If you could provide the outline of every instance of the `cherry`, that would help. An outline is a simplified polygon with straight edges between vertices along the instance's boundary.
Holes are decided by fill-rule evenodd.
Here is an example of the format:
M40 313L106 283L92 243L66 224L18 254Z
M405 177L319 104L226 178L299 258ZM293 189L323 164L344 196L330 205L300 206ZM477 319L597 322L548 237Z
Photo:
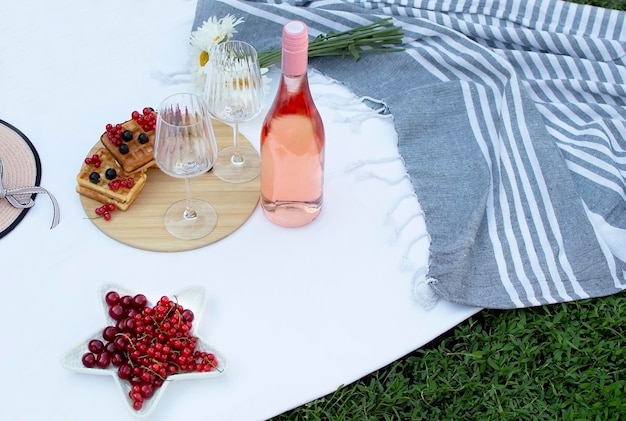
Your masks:
M107 326L103 331L102 336L104 340L109 341L113 341L117 335L118 331L117 327L113 326Z
M135 308L142 309L146 306L148 302L147 297L143 294L136 294L133 298L133 303Z
M135 318L126 318L125 321L123 330L131 333L135 331L135 327L136 323L134 319Z
M140 313L138 309L136 308L132 308L128 310L127 309L126 317L130 319L135 319Z
M124 315L124 311L123 307L119 304L116 304L109 308L109 314L112 319L117 321L122 319Z
M140 387L140 391L143 398L149 398L153 395L154 391L154 387L149 383L143 383Z
M84 366L88 368L92 368L95 367L96 363L96 358L94 354L90 352L83 354L82 358L82 362Z
M89 341L88 346L89 351L95 354L99 354L103 352L104 348L104 344L101 340L97 339L93 339Z
M193 311L189 309L185 309L182 313L183 320L186 322L192 322L194 319L194 315Z
M107 326L102 330L102 338L106 344L99 338L91 339L88 343L88 351L82 356L83 366L101 368L116 367L118 377L130 384L131 388L128 394L134 409L142 409L146 399L151 398L156 390L163 385L168 376L186 372L205 372L218 369L218 362L214 355L197 349L198 338L191 334L194 313L166 296L161 297L154 306L150 306L145 295L141 294L120 296L116 291L109 291L105 295L108 311L115 324Z
M119 367L126 362L126 360L125 356L121 353L117 352L112 352L114 353L110 353L111 357L111 364L117 367Z
M132 307L133 303L133 297L129 295L125 295L120 298L120 302L121 306L125 309L128 309Z
M123 363L118 368L118 374L119 378L124 380L129 379L132 373L132 369L129 364Z
M111 355L117 353L117 349L115 345L112 341L110 341L105 344L103 353L104 352L108 353Z
M123 351L125 350L128 343L129 342L127 337L123 335L121 335L116 337L113 341L113 343L118 351Z
M118 304L120 297L119 293L115 291L110 291L106 293L105 297L105 301L108 306L114 306L112 305Z
M106 368L110 365L111 359L110 354L105 352L102 353L97 355L96 358L96 366L100 368Z
M123 332L127 331L126 324L127 326L127 321L128 319L124 317L117 321L116 325L116 329L117 327L118 331Z

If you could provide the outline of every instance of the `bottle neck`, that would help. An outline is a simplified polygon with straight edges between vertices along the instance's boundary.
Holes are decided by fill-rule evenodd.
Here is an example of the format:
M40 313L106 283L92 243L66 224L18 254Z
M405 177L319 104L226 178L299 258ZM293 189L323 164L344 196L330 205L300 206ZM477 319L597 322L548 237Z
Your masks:
M303 75L306 75L308 64L308 51L306 48L299 51L292 51L288 52L283 50L282 55L282 73L288 76L295 77Z
M303 74L292 76L288 74L284 73L281 76L281 82L280 86L281 90L285 90L292 94L297 93L303 91L308 91L308 79L306 69Z

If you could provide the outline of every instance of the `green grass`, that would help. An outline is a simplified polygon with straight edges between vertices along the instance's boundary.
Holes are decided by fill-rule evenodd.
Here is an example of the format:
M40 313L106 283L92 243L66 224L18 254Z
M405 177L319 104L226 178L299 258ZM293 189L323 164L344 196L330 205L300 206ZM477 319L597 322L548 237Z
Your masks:
M626 10L626 0L570 0L571 2L583 4L591 5L619 10Z
M626 334L624 328L626 321L626 294L622 293L613 296L534 308L504 311L484 310L428 345L342 389L275 418L276 421L291 420L567 420L613 420L626 419Z
M535 308L505 311L484 310L459 325L436 340L401 359L331 394L276 417L274 421L299 420L357 420L361 421L400 420L591 420L601 421L626 419L626 292L614 296ZM578 0L574 2L622 10L626 10L626 0Z

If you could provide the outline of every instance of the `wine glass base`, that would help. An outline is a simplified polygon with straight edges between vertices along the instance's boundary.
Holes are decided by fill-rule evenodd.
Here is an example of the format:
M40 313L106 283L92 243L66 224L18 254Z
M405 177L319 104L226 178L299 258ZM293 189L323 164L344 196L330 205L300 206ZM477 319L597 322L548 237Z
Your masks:
M217 159L213 166L212 170L217 177L224 181L231 183L243 183L255 179L260 174L260 161L258 153L253 148L241 145L239 149L244 159L242 163L236 163L231 160L236 149L232 146L219 150Z
M185 216L188 201L184 200L172 204L167 210L164 217L164 225L167 231L175 237L185 240L192 240L204 237L213 231L217 224L217 214L214 208L209 203L196 199L192 199L192 208L195 210L196 216L191 218Z

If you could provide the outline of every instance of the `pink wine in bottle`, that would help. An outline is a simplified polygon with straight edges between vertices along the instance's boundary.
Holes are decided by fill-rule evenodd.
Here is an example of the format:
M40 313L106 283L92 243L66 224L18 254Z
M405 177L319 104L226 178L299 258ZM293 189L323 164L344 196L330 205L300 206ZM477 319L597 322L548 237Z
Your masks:
M307 74L308 58L308 28L302 21L290 21L283 27L282 38L282 72L275 100L264 121L261 132L260 141L261 173L261 200L264 213L269 220L281 226L294 227L305 225L314 220L321 212L323 197L325 134L322 120L310 93Z

